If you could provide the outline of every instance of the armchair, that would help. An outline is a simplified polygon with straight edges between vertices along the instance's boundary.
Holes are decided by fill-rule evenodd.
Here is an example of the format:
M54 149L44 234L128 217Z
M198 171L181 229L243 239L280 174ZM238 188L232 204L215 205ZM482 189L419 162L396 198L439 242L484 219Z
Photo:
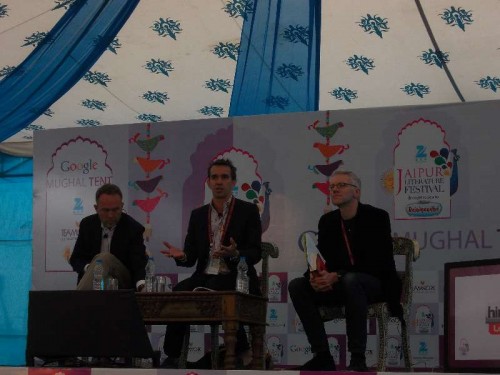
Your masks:
M405 257L404 269L397 272L402 281L402 288L401 303L403 310L404 323L401 323L402 349L405 365L405 370L412 371L411 358L408 330L409 315L412 302L413 280L413 262L417 260L420 254L418 242L407 238L399 237L393 237L393 251L394 255L401 255ZM391 315L387 303L383 302L369 305L368 318L377 318L378 332L378 354L377 371L385 371L386 367L386 357L388 334L388 325ZM345 319L345 313L343 307L320 306L320 314L323 321L329 321L335 319ZM303 249L305 245L304 234L300 239Z

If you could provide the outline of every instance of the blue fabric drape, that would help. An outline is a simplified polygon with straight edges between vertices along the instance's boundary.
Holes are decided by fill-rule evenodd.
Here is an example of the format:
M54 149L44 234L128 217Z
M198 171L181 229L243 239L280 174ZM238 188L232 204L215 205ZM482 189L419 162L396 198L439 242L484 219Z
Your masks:
M23 365L25 361L25 351L26 345L28 293L31 285L32 257L32 200L33 192L32 170L33 166L31 158L22 158L10 156L0 153L0 253L2 260L0 264L0 366L7 365Z
M4 183L7 184L11 181L17 181L17 178L23 177L27 177L31 179L33 175L33 158L29 157L23 157L13 156L0 152L0 183ZM1 239L1 232L0 237Z
M15 134L30 124L63 95L89 70L106 49L138 4L139 0L77 0L68 10L46 37L24 61L7 77L0 82L0 142Z
M230 107L229 116L253 115L318 110L319 86L319 45L321 18L321 0L269 0L263 1L255 0L253 12L248 12L244 22Z

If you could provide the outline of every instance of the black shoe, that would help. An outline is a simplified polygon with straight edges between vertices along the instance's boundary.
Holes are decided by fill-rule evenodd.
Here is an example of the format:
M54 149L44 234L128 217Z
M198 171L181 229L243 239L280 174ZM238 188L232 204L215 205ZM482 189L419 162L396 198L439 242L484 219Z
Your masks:
M364 355L352 355L351 358L350 364L347 368L347 371L360 372L364 372L368 371L368 369L366 365L366 360Z
M299 368L299 370L308 371L336 371L335 363L332 356L328 353L317 353L314 357Z
M178 358L168 357L162 361L160 365L160 368L164 368L177 369L179 365L179 360Z

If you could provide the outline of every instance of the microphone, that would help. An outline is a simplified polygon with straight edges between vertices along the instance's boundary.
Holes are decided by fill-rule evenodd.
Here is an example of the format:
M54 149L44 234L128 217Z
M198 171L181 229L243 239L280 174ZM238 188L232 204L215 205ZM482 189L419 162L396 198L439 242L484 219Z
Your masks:
M110 245L111 239L110 241L110 236L112 233L106 228L104 228L103 231L102 239L101 244L101 251L106 252L110 252Z

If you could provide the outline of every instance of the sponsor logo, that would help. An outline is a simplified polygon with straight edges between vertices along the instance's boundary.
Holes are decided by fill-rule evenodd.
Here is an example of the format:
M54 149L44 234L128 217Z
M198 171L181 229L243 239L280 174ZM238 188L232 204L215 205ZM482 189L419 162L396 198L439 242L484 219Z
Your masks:
M498 307L496 305L494 308L490 306L488 306L486 320L485 318L485 323L488 324L489 328L489 333L492 335L500 335L500 311Z
M280 321L280 317L277 309L273 308L270 309L269 318L269 322L268 322L270 327L283 327L285 326L284 322Z
M273 360L273 363L281 363L284 355L284 350L283 345L278 337L274 336L272 336L268 338L267 342L267 346Z
M301 346L294 344L290 346L290 352L295 353L302 353L306 355L310 354L311 352L311 347L309 346Z
M83 174L87 174L91 171L98 170L98 162L91 159L82 162L78 161L73 161L63 160L60 165L60 170L64 172L80 172Z
M84 209L83 202L82 198L78 197L75 197L74 199L73 212L74 214L78 214L79 215L83 214Z
M468 341L464 338L462 338L458 347L458 349L462 356L463 356L467 355L470 349Z
M422 305L417 308L415 316L416 333L421 334L427 334L431 333L431 330L434 326L434 315L428 306Z
M398 338L392 337L390 337L387 341L387 362L388 366L396 367L400 365L402 355L402 351L401 344Z
M420 283L414 286L413 289L414 292L422 293L423 294L436 292L436 286L434 285L428 285L423 279Z
M425 341L421 341L419 342L418 351L419 355L426 355L428 352L428 346L426 342Z
M442 211L442 205L438 202L421 201L417 203L408 204L405 209L406 213L410 216L415 217L425 217L438 216Z
M275 275L271 275L268 282L269 288L269 301L280 302L282 299L282 284L280 279L279 276Z

